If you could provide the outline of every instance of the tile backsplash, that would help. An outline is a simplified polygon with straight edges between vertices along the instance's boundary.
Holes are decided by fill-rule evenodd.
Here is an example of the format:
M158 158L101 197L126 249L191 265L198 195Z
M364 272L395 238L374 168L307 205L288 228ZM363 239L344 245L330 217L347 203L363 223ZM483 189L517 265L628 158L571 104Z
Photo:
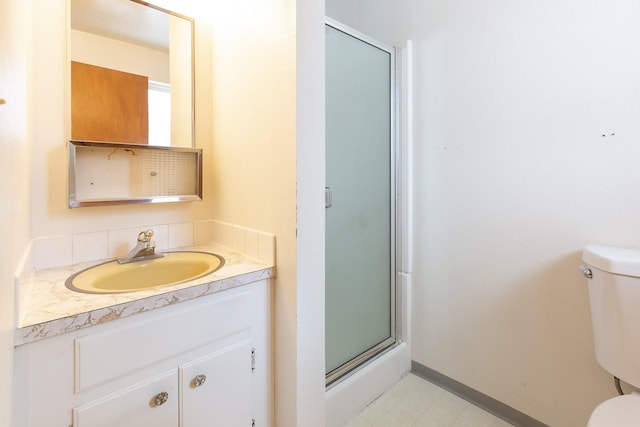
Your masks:
M37 270L41 269L90 261L96 261L123 256L134 246L139 232L150 229L154 231L153 240L156 244L156 248L160 251L214 242L250 256L275 265L275 235L229 223L212 220L198 220L200 221L152 225L110 230L40 238L34 239L32 247L32 256L33 268Z
M212 227L213 236L212 241L255 258L257 258L275 265L276 255L275 236L272 234L252 229L237 225L213 220Z

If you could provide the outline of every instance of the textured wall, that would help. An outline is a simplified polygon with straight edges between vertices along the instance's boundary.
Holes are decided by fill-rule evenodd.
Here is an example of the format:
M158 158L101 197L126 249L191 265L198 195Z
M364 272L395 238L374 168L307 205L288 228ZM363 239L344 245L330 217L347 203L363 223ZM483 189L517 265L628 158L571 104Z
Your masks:
M0 427L10 427L11 405L14 319L14 275L27 245L29 237L29 156L31 148L31 137L29 129L29 106L27 101L30 91L28 78L31 67L29 59L28 34L30 30L29 16L31 1L11 0L0 3L0 56L2 60L0 67L0 154L0 174L3 184L0 188L0 235L3 241L2 255L0 259Z

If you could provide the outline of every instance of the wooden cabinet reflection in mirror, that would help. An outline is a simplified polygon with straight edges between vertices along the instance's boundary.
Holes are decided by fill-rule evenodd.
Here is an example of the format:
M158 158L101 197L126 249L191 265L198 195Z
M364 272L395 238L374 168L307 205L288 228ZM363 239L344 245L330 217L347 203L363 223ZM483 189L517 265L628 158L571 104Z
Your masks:
M148 77L77 62L71 61L71 107L72 123L71 134L73 140L112 142L143 144L148 144Z

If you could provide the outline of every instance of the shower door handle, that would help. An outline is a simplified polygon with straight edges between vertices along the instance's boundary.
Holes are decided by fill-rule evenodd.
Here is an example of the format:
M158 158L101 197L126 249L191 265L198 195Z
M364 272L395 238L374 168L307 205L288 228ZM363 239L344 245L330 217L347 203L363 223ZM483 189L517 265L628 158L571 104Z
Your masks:
M330 187L325 187L325 208L329 208L332 207L332 191Z

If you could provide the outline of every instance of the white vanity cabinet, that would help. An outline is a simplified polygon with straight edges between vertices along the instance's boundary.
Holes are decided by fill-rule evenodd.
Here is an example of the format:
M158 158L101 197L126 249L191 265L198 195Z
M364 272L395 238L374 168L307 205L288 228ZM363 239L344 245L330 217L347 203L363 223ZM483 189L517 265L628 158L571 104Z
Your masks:
M14 425L23 427L147 427L216 427L271 426L271 380L268 336L270 327L268 281L264 280L191 300L171 305L62 335L18 346L15 353L14 404Z

